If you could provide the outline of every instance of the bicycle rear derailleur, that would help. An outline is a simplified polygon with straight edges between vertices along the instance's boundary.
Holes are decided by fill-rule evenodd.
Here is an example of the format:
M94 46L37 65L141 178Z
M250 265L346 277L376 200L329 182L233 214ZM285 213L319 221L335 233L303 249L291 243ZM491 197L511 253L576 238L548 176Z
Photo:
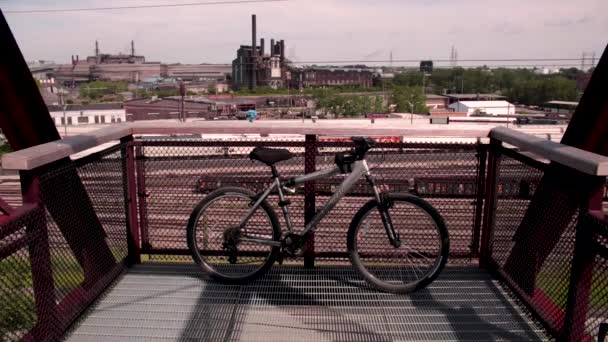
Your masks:
M237 260L237 246L240 241L241 235L241 231L239 227L232 227L225 230L223 234L224 241L222 244L223 249L227 251L228 255L228 262L231 264L236 264Z

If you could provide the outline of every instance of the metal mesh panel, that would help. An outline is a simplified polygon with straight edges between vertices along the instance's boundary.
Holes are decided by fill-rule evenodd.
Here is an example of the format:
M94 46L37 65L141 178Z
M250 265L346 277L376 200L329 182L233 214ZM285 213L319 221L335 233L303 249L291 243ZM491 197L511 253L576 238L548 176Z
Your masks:
M41 176L41 185L42 200L48 211L48 220L49 242L56 266L66 273L67 291L76 286L85 279L72 250L78 250L84 253L86 249L97 249L102 257L105 249L116 263L121 261L127 256L126 229L126 219L124 199L123 162L119 145L108 150L71 163L67 166L55 168ZM73 236L76 232L60 229L60 223L66 223L70 226L77 226L83 230L82 235L85 239L70 246L71 241L66 241L66 236ZM57 206L67 203L84 207L90 205L92 210L67 210ZM97 240L100 246L107 245L107 247L89 246L89 240Z
M571 313L566 322L571 325L571 336L580 336L587 341L599 341L600 326L608 324L608 221L600 219L596 216L587 214L580 221L577 234L577 240L576 259L573 263L577 270L576 275L571 285L569 296Z
M446 222L450 236L450 252L452 257L467 256L471 254L475 212L475 197L477 189L477 175L479 164L476 154L475 145L391 144L380 144L368 154L367 160L373 175L382 191L399 192L411 192L425 199L438 210ZM348 196L341 201L321 222L316 232L315 252L346 252L346 234L354 214L372 197L372 191L363 177ZM350 148L351 144L343 144L341 148L337 143L320 143L321 156L317 157L317 169L332 167L334 152ZM338 175L317 183L316 188L318 194L331 194L343 179L344 175ZM321 207L328 197L317 196L316 207ZM410 224L415 225L415 219L402 218L404 225Z
M41 210L35 210L20 218L0 225L0 336L0 341L17 341L24 337L33 328L37 321L34 297L32 272L29 252L27 246L27 238L26 227L35 227L45 220Z
M597 256L595 260L594 267L592 272L593 276L591 284L591 295L587 311L587 319L585 323L585 330L587 334L597 339L601 324L608 324L608 256ZM602 243L605 249L608 249L608 242L605 238Z
M287 148L296 155L293 159L278 163L277 168L283 178L305 174L304 141L266 140L216 141L142 141L144 170L145 180L145 189L140 189L140 193L145 192L146 216L142 239L143 246L149 246L147 252L168 254L150 257L156 259L188 260L171 254L187 253L185 229L189 215L198 202L209 192L223 186L241 186L257 192L270 185L271 177L270 168L259 162L249 160L248 154L255 145ZM368 154L368 162L380 186L385 190L404 192L412 191L429 200L443 215L451 235L453 256L471 255L476 205L475 198L479 179L477 175L479 166L475 144L380 144ZM352 218L359 208L371 198L371 189L362 178L355 188L321 221L315 234L315 253L319 256L346 257L346 234ZM353 144L322 141L317 141L316 170L334 167L334 153L351 148ZM339 175L328 179L316 181L316 207L320 209L339 184L344 176ZM304 225L304 189L300 188L296 194L288 196L291 201L290 210L295 230L300 231ZM279 210L276 196L271 196L269 200L277 212L282 228L287 228Z
M496 207L490 247L491 255L490 266L495 266L501 276L533 313L554 336L576 340L594 340L598 333L600 324L606 320L608 307L606 300L606 260L594 254L585 259L593 248L592 243L584 239L592 229L587 221L580 221L579 209L584 205L578 192L577 183L567 177L576 177L582 185L585 181L561 166L544 164L518 152L503 148L496 187ZM598 241L605 246L606 240L599 235ZM551 215L544 215L551 210Z
M288 149L298 156L288 161L280 163L276 166L283 177L293 176L304 173L303 150L303 141L264 142L256 141L239 142L223 141L196 143L185 141L144 141L143 158L145 177L145 199L147 216L142 236L142 245L152 247L147 251L155 253L164 252L169 255L151 255L150 260L191 260L189 256L183 257L170 254L187 250L186 227L189 216L196 205L210 192L220 187L229 186L243 187L255 192L261 191L270 185L271 179L270 168L259 162L249 160L248 154L255 146L268 145L272 143ZM303 202L294 200L290 208L295 226L303 226ZM278 215L280 211L276 204L279 198L272 195L269 199ZM279 215L282 228L286 224Z
M124 260L127 255L126 214L124 203L123 167L120 145L105 151L97 153L71 163L63 161L38 174L30 174L25 178L33 180L28 196L32 197L39 194L45 210L29 204L2 218L0 231L0 340L15 340L25 337L35 340L58 340L69 325L111 282L124 268Z
M499 177L497 185L497 198L492 248L492 258L521 296L540 316L545 323L559 331L563 325L569 285L571 260L574 250L576 219L576 214L571 216L563 231L556 230L550 236L543 238L539 235L536 222L526 218L526 213L537 208L529 208L532 198L537 191L544 173L545 166L526 159L517 160L508 156L503 156L500 163ZM550 225L560 226L562 217L555 217L545 219L557 221L552 223L545 222ZM540 250L548 252L543 258L535 259L534 253ZM562 200L561 196L555 196L552 201ZM548 202L541 205L552 205ZM546 247L554 244L553 248Z

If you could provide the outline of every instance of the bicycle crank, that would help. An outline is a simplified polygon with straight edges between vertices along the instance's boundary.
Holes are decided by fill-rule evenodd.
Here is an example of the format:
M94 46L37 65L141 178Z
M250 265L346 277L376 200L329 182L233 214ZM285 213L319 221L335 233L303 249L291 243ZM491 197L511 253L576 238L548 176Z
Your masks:
M281 246L282 254L292 257L299 257L303 255L303 246L306 239L302 236L298 234L293 233L289 233L282 239Z

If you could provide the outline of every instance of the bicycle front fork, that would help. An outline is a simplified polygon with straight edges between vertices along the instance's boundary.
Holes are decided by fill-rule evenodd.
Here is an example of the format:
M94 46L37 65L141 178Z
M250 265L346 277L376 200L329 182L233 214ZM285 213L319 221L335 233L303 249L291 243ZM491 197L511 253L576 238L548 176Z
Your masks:
M388 198L388 196L382 196L381 200L378 204L378 209L380 213L381 219L387 234L388 238L390 242L395 248L399 248L401 246L401 242L399 234L395 232L393 224L388 210L392 205L392 204Z
M399 248L401 245L400 236L395 232L389 212L389 209L393 206L391 201L386 193L380 194L380 193L371 174L367 170L366 175L366 179L370 185L372 187L375 199L378 204L378 208L381 218L384 227L388 237L389 241L395 248Z

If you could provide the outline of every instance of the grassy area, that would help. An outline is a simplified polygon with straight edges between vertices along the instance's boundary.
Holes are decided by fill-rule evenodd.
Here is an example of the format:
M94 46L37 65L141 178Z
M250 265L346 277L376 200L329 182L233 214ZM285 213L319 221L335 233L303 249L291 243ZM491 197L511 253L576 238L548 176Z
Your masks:
M25 332L32 328L36 320L34 298L33 299L32 278L29 262L27 259L22 259L15 257L10 257L0 261L0 308L0 340L5 341L17 340Z
M565 309L567 300L569 283L569 270L567 269L560 273L556 272L540 272L537 278L537 287L541 289L548 296L554 301L554 303L563 309ZM592 309L597 309L601 308L608 309L608 277L605 273L597 272L593 275L592 282L592 288L590 302Z
M0 341L15 340L33 327L36 321L32 274L28 257L15 255L0 261L0 309ZM60 253L54 253L51 258L54 284L54 288L65 294L71 290L78 287L84 280L83 272L76 260L69 251Z

